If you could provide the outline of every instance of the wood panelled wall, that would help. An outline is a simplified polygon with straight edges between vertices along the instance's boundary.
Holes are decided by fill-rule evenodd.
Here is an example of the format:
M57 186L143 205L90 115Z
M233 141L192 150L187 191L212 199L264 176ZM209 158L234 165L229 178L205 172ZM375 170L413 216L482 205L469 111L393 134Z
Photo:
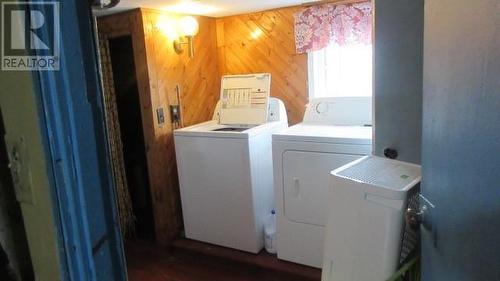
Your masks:
M219 59L219 69L222 74L234 74L268 72L272 73L272 96L282 99L286 106L290 125L301 121L305 110L305 106L308 101L307 69L307 54L296 54L294 36L294 14L304 7L290 7L248 14L226 17L217 19L217 43Z
M154 218L156 240L166 246L178 235L182 225L182 221L173 136L174 128L170 119L169 106L178 104L176 86L180 85L183 125L188 126L210 119L219 96L220 78L222 74L239 74L268 72L272 74L272 96L282 99L285 103L290 124L301 122L308 98L307 75L307 55L295 53L293 15L302 7L291 7L263 12L220 18L197 17L200 27L198 35L194 36L195 55L190 60L186 52L179 55L173 49L173 39L159 28L158 23L173 23L178 15L147 9L140 9L98 18L98 29L101 37L110 38L125 35L131 35L134 49L134 58L142 112L142 117ZM158 124L155 111L160 107L165 110L165 124Z
M210 119L219 97L220 79L217 62L216 36L216 24L214 18L197 16L196 18L200 25L199 32L193 39L194 43L195 54L193 58L189 58L187 52L187 45L185 52L181 54L174 53L173 44L174 39L163 33L155 26L165 18L174 19L179 16L153 10L143 10L143 20L145 31L149 70L151 82L157 84L152 86L157 90L159 96L167 98L162 104L177 104L176 85L180 85L183 117L183 126L189 126Z
M99 18L98 23L98 29L101 36L113 37L130 34L132 37L137 78L138 82L147 159L154 218L156 239L160 244L167 245L178 235L182 225L179 191L173 136L174 127L170 119L169 106L178 104L176 86L180 85L183 119L184 126L202 122L210 119L219 96L220 76L217 63L216 30L216 24L215 19L206 17L198 17L200 28L198 35L194 38L195 55L192 59L188 58L187 52L176 54L172 47L174 38L170 38L158 28L158 21L174 21L177 15L146 9L137 9L132 11ZM157 108L163 108L165 115L165 123L158 124L156 114Z

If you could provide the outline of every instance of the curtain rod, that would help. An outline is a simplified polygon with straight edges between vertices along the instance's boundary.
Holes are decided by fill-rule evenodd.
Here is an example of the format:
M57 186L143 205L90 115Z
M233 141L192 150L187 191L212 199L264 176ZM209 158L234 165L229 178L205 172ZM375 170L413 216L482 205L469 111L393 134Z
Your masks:
M332 4L339 4L337 5L345 4L349 4L363 2L372 2L369 0L324 0L320 1L306 3L304 3L300 6L306 7L315 6L315 5Z

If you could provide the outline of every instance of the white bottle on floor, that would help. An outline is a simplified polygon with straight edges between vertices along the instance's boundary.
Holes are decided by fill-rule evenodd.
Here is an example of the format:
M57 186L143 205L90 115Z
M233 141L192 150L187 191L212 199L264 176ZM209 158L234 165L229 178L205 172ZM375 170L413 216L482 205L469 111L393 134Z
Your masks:
M276 214L274 209L273 209L267 219L264 229L265 244L265 248L268 253L275 254L276 252Z

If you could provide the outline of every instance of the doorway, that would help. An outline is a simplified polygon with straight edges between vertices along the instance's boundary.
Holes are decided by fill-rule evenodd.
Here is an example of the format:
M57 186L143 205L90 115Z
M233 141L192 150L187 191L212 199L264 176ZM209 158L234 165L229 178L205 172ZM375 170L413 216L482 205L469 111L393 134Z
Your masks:
M152 206L145 145L141 112L141 107L136 75L132 39L130 35L127 35L109 39L109 50L113 80L117 113L118 120L113 120L114 122L118 121L120 130L119 130L122 146L123 159L127 185L131 200L133 212L135 219L134 227L136 238L150 240L154 239L154 226Z

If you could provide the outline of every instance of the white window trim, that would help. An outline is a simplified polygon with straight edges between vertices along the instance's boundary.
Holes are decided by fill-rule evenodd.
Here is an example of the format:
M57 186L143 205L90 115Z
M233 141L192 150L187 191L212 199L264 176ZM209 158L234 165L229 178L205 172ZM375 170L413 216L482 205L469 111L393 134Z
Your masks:
M313 52L308 52L308 82L309 100L315 98L315 93L320 89L324 89L324 87L319 85L323 84L326 77L326 73L318 70L320 66L324 65L325 56L325 52L322 52L314 54ZM323 59L323 63L319 62ZM317 94L316 94L316 96L322 96Z

